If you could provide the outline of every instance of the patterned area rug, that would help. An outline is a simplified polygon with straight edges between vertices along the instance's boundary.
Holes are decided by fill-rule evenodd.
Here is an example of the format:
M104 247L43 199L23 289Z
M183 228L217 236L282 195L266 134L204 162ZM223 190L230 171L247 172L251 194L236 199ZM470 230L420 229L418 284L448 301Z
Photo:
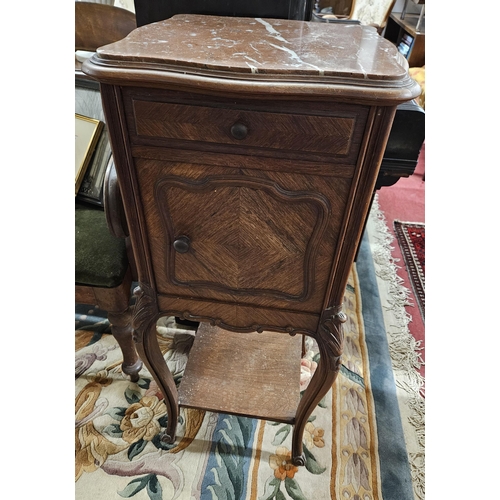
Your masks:
M403 257L408 273L413 291L417 300L422 317L425 321L425 226L423 223L403 222L395 219L394 224L395 233L402 252Z
M371 254L375 269L377 287L383 307L382 312L396 386L396 391L403 428L412 477L415 500L424 500L425 496L425 381L420 371L423 361L420 353L422 346L411 333L409 326L412 319L406 308L410 303L411 293L398 273L400 261L392 256L395 239L388 227L386 219L378 204L377 194L373 201L371 212L366 228ZM366 274L362 270L358 264L359 274Z
M345 352L339 377L326 397L320 402L310 418L304 434L304 448L307 459L307 466L297 468L290 463L291 426L260 420L182 408L176 443L169 447L159 440L160 430L165 426L166 410L155 382L144 367L138 383L132 383L121 372L121 355L103 311L83 306L76 307L75 500L108 500L126 498L150 500L194 498L198 499L321 500L412 500L414 496L410 469L380 300L368 241L365 237L355 266L351 273L346 295ZM178 381L182 376L194 332L177 326L172 317L158 323L157 336L168 365ZM311 341L302 363L301 390L306 388L319 360Z

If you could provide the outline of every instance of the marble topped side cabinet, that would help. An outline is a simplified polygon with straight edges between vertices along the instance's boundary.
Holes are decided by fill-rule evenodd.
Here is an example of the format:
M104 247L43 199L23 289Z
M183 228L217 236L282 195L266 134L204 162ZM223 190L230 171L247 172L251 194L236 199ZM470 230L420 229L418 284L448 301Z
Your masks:
M100 82L102 99L139 277L134 323L137 346L141 356L162 391L168 411L168 423L163 439L174 442L180 406L238 414L293 424L292 459L295 465L304 465L302 436L309 415L333 384L340 366L343 341L342 325L346 318L342 310L344 291L364 225L396 107L418 96L421 88L409 77L406 60L370 27L287 20L189 15L178 15L166 20L140 27L121 41L102 47L83 65L83 71ZM171 315L200 322L183 379L177 387L158 346L155 326L159 317ZM303 335L316 339L322 359L302 398L298 390L301 341ZM275 373L261 376L266 359Z

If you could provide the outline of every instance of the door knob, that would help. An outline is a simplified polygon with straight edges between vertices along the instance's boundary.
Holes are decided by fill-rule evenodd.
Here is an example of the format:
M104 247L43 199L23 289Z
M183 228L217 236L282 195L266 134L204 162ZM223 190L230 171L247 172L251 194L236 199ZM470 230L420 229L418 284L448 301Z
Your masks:
M173 244L174 249L179 253L186 253L189 251L190 247L190 239L186 236L178 236L180 237L176 238Z
M248 128L243 123L239 123L239 122L234 124L231 128L231 133L234 138L240 140L245 139L248 133Z

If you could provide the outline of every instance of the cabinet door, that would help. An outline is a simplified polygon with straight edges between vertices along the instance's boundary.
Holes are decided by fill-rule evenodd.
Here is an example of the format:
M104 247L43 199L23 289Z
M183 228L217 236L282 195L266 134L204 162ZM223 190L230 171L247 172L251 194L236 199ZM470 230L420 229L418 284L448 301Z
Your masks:
M158 292L162 294L220 300L233 303L261 305L268 307L293 307L298 310L313 312L320 311L335 250L350 179L318 178L282 173L208 167L149 160L137 160L137 173L143 201L151 260Z

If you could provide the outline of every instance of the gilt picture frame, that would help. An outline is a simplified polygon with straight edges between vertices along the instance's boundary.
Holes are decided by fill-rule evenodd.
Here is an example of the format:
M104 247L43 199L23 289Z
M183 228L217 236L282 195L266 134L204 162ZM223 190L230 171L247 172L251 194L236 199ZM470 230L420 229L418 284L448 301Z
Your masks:
M99 137L104 125L102 121L88 117L75 113L75 197L78 192L93 153L96 147Z

